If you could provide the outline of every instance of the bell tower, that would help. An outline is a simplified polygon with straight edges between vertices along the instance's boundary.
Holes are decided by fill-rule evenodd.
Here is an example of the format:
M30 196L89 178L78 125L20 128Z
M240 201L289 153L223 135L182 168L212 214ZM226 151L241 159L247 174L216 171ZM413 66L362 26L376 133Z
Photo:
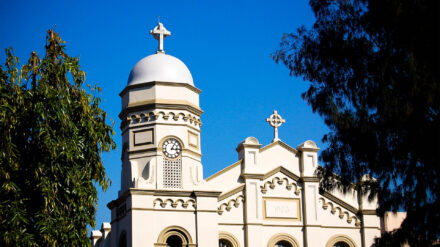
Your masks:
M165 54L164 47L164 39L172 34L160 23L150 32L158 42L158 48L156 54L145 57L136 64L130 73L127 85L120 95L122 99L122 109L120 114L123 145L122 158L121 188L120 194L131 188L152 189L190 190L201 183L203 179L201 160L200 132L201 122L200 118L203 112L199 106L199 95L201 91L194 86L192 75L184 63L175 57Z
M158 42L158 48L155 54L143 58L131 70L126 86L120 94L122 101L122 109L120 114L122 139L122 159L121 186L118 197L107 205L111 211L111 235L107 238L111 246L145 246L149 247L166 246L214 246L218 244L218 226L216 220L218 216L216 206L221 192L210 189L203 177L201 158L201 116L203 112L199 106L199 95L201 91L195 87L191 73L182 61L165 53L164 39L172 34L160 23L150 32ZM95 240L99 237L95 232Z

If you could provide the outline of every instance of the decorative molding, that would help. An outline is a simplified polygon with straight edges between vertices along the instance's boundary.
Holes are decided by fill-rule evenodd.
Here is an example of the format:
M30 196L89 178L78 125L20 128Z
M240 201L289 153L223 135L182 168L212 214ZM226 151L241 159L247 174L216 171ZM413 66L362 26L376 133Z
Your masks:
M194 196L197 197L213 197L218 198L218 197L221 193L221 191L193 191Z
M240 185L233 189L227 192L221 194L218 198L218 202L219 202L231 196L243 191L245 188L245 184L241 184L243 185Z
M129 90L138 88L151 87L157 85L163 85L179 87L183 87L187 88L196 93L199 94L201 93L201 90L193 86L186 83L165 82L162 81L154 81L150 82L147 82L134 84L132 85L128 85L120 92L119 96L121 97Z
M200 110L198 111L203 111L197 105L193 104L189 101L185 100L169 99L157 98L153 98L153 99L137 101L129 103L129 104L125 107L129 109L142 106L154 104L161 105L182 105L191 107Z
M142 156L140 157L151 157L159 155L163 155L162 154L163 149L160 147L153 147L151 148L143 148L138 150L128 151L126 152L129 154L144 154L147 152L152 152L155 154ZM203 156L199 153L198 153L186 148L184 148L183 147L181 156L191 158L197 161L201 161L187 155L188 154L192 155L198 158L200 158ZM136 158L140 158L138 155Z
M363 215L378 215L376 210L360 210L360 213Z
M243 195L240 195L235 198L236 199L231 199L227 202L226 203L222 203L218 208L218 214L221 215L223 214L224 210L225 209L227 210L225 211L230 211L233 205L237 209L240 204L240 202L244 202L244 200L245 200Z
M121 135L124 135L127 131L132 130L141 129L139 128L153 127L161 125L170 126L184 126L196 132L200 132L200 129L198 129L195 127L187 123L188 124L176 123L164 122L161 122L157 123L145 123L134 126L129 127L131 128L126 128L121 131Z
M354 214L358 214L358 209L357 209L340 199L328 192L323 190L320 190L319 194L320 194L324 197L325 197L330 200L340 205L348 210Z
M194 191L177 190L169 189L165 190L147 189L129 188L131 189L126 190L123 194L116 199L108 203L107 206L110 210L117 206L118 206L125 202L127 198L131 196L132 195L145 195L164 196L185 197L194 197ZM217 193L221 193L219 192L214 192Z
M333 214L335 214L338 210L338 217L343 220L346 215L346 219L347 223L351 224L354 219L355 226L360 226L361 224L361 222L356 215L349 215L351 214L347 211L344 211L339 205L335 205L334 203L330 201L326 202L324 198L322 197L321 197L318 199L321 203L322 201L322 208L325 210L327 210L328 208L332 209L329 211Z
M303 182L320 182L320 178L318 177L302 177L299 179Z
M237 152L239 152L245 148L250 148L259 149L261 146L261 144L257 143L259 144L255 144L243 143L244 142L240 143L236 149Z
M287 190L291 190L293 186L295 188L294 192L296 196L300 194L300 189L296 183L290 183L288 179L289 178L283 177L285 178L274 177L273 179L265 182L264 185L260 186L262 194L266 194L269 186L270 189L274 189L276 185L276 184L281 185L283 185L285 182L286 188Z
M157 120L161 118L167 121L173 121L171 120L177 121L180 119L191 124L195 126L201 127L202 123L199 117L190 114L186 114L182 112L171 112L166 113L163 111L149 110L151 111L144 111L140 113L133 113L131 114L127 113L125 119L121 118L121 127L120 125L121 130L125 129L129 125L144 123Z
M244 179L256 179L263 180L264 174L247 173L246 173L242 173L244 174L241 174L241 177Z
M168 205L171 205L172 208L176 208L176 207L180 206L185 209L191 204L191 206L195 209L197 208L197 204L195 200L194 199L190 199L186 200L186 201L182 199L178 199L174 200L170 198L166 199L164 199L158 198L153 201L153 207L155 207L157 203L160 207L164 208Z
M241 165L242 161L243 160L240 160L227 167L212 175L205 179L207 180L205 181L209 181L230 170L236 167L237 166Z
M300 180L300 177L293 173L287 169L281 166L278 167L270 171L265 174L264 173L263 180L264 180L274 175L279 172L283 174L297 182L301 181Z

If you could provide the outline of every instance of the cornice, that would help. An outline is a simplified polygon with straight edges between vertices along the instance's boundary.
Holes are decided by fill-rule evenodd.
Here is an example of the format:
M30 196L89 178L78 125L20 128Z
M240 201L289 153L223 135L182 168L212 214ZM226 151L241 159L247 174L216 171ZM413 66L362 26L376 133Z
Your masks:
M158 109L182 110L185 110L198 116L199 118L203 113L203 112L199 107L195 107L191 105L185 104L183 102L165 103L160 103L156 101L152 100L154 101L143 101L147 103L143 104L139 103L140 104L129 105L123 109L122 110L120 114L118 115L121 120L124 120L125 116L131 113L136 112L153 110Z
M320 182L320 178L318 177L302 177L299 179L303 182Z
M264 174L247 173L242 173L244 174L241 174L241 177L244 179L256 179L263 180L263 178Z
M293 173L287 169L281 166L278 167L270 171L263 175L263 179L261 180L264 180L274 175L279 172L280 172L290 178L297 182L300 182L300 177Z
M319 193L320 194L326 198L340 205L346 209L354 214L362 213L358 210L358 209L350 205L326 191L322 190L320 190Z
M240 143L236 149L237 152L239 152L245 148L249 148L260 149L261 145L262 144L256 144L244 143Z
M108 208L111 209L119 205L132 195L143 195L164 196L172 196L189 197L193 197L197 191L189 190L166 190L146 189L142 189L130 188L130 189L126 191L120 196L117 199L110 202L107 205ZM222 192L216 192L216 191L212 193L217 193L218 195Z
M119 96L121 97L129 90L133 89L146 87L151 86L151 87L157 85L173 86L178 87L183 87L187 88L196 93L199 94L201 93L201 90L197 88L196 87L186 83L165 82L163 81L151 81L153 82L148 82L140 83L132 85L128 85L120 92Z
M362 210L359 212L363 215L378 215L376 210Z
M136 150L127 151L128 154L136 154L148 152L153 154L153 156L158 155L162 155L162 150L164 150L160 147L153 147L149 148L143 148ZM182 149L182 153L183 157L194 158L190 156L185 155L188 154L195 156L197 158L201 159L202 155L202 154L199 153L194 151L187 148L183 148L185 149ZM198 159L197 161L199 161Z
M212 175L207 178L206 177L206 181L209 181L232 169L239 165L241 165L242 161L243 160L240 160L227 167Z
M221 193L221 191L193 191L194 195L197 197L213 197L218 198Z
M240 185L233 189L227 192L221 194L218 198L218 202L219 202L231 196L244 190L245 188L245 184L241 184L243 185Z
M174 123L168 123L160 122L158 123L154 122L156 123L151 123L141 124L133 126L125 127L120 130L122 130L121 135L124 135L127 131L131 129L134 130L140 129L148 127L153 127L162 125L173 126L184 126L196 132L200 133L200 129L198 129L195 127L188 124Z

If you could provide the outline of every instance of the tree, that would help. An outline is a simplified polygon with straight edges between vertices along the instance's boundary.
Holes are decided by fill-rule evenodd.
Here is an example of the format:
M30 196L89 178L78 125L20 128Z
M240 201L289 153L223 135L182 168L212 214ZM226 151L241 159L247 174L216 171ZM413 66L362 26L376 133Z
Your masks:
M381 215L388 210L407 210L407 217L399 230L383 236L375 242L379 246L397 246L406 241L412 246L429 246L440 237L440 130L439 31L439 0L311 0L310 5L316 17L314 25L309 29L301 27L294 33L284 35L279 49L272 56L275 61L284 63L292 74L310 82L310 87L303 95L314 111L321 115L331 131L322 138L329 146L321 153L321 160L324 164L322 186L326 189L338 188L343 189L352 182L358 181L365 173L375 178L357 184L363 192L371 191L370 199L379 194L379 207L377 211ZM334 179L334 172L342 176L340 182Z
M106 113L99 108L100 98L95 94L101 90L97 87L84 88L85 74L79 67L79 58L69 57L65 52L64 43L56 32L49 30L46 40L46 54L42 60L34 51L27 64L18 69L18 58L14 56L11 49L6 49L7 60L4 67L0 66L0 138L0 246L54 246L59 245L84 246L89 244L87 225L94 226L97 200L97 192L94 186L94 181L105 190L110 181L106 176L100 155L104 151L117 148L111 136L115 133L111 126L106 123Z

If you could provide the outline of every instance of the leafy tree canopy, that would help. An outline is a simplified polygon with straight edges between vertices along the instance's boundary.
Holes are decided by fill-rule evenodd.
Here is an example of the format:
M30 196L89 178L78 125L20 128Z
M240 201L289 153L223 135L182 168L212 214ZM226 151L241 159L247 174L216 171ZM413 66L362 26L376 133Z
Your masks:
M87 225L94 226L97 200L97 193L93 182L98 183L105 191L110 181L106 176L100 155L104 151L117 148L112 138L114 131L106 122L106 113L99 108L100 98L87 92L84 88L85 74L80 68L78 58L70 57L65 53L64 43L56 32L49 30L46 41L46 55L42 59L33 51L27 64L19 68L18 58L14 56L11 49L6 49L7 56L5 66L0 66L0 157L0 246L52 246L61 245L82 246L89 245L87 234ZM89 86L91 91L96 93L99 88Z
M283 36L280 49L272 55L275 61L284 63L293 75L302 77L311 83L309 89L302 96L324 119L331 131L322 140L329 145L321 154L321 160L324 164L322 185L327 189L338 187L343 188L367 174L375 178L359 184L363 191L371 190L370 199L377 195L380 203L378 214L388 211L407 210L407 217L400 229L377 240L377 245L396 246L407 240L411 246L429 246L435 240L440 238L440 130L439 31L439 0L310 0L310 5L316 17L314 25L309 29L302 27L295 32ZM333 173L339 174L342 179L340 184L333 177Z

